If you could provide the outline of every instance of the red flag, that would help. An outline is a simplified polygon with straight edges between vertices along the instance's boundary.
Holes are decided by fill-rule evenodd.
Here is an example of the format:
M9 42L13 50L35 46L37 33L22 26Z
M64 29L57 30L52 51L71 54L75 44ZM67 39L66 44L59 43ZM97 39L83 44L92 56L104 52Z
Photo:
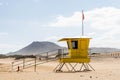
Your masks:
M84 14L82 9L82 20L84 20L85 19Z

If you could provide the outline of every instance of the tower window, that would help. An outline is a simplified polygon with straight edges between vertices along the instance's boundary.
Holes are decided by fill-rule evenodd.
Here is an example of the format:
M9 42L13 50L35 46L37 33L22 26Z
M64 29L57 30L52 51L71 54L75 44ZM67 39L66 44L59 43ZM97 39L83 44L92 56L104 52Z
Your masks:
M72 47L73 49L77 49L78 47L78 41L72 41Z

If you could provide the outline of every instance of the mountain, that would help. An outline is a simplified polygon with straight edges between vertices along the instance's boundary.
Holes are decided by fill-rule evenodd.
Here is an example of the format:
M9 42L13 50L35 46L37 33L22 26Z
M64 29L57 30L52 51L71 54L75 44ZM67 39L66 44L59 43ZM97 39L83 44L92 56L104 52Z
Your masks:
M15 52L10 53L7 55L34 55L39 54L44 52L48 52L54 50L60 49L63 48L59 46L54 43L45 41L44 42L40 42L37 41L33 42L27 46Z
M101 47L92 47L88 50L92 53L107 53L116 52L120 52L120 49L114 48Z
M68 49L66 48L61 47L52 42L48 42L46 41L40 42L37 41L33 42L27 46L15 52L8 53L8 55L34 55L41 54L47 52L53 53L49 51L53 51L54 53L57 52L57 49L64 49L64 53L67 53L68 51ZM118 52L119 51L120 53L120 49L113 48L99 47L92 47L89 49L89 53L105 53Z

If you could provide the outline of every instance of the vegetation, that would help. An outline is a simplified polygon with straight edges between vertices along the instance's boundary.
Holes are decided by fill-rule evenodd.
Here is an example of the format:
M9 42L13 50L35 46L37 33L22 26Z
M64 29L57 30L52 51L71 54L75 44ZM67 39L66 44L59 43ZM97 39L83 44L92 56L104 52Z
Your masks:
M15 58L17 61L17 59L30 58L36 58L36 56L32 55L11 55L8 57Z
M13 58L17 59L30 58L36 58L36 56L32 55L8 55L0 54L0 59L3 58Z
M0 59L3 58L7 58L9 57L3 54L0 54Z

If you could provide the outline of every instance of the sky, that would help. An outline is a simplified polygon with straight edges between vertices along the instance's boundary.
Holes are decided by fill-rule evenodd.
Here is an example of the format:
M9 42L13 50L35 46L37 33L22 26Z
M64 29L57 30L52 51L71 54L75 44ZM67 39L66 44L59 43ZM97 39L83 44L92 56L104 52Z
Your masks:
M26 46L34 41L48 41L53 42L61 46L66 46L66 42L58 42L59 39L67 37L80 37L82 32L81 33L82 23L82 14L81 12L83 9L85 18L84 21L84 36L88 36L92 38L90 42L90 47L105 47L120 48L120 0L0 0L0 54L3 54L16 51Z

